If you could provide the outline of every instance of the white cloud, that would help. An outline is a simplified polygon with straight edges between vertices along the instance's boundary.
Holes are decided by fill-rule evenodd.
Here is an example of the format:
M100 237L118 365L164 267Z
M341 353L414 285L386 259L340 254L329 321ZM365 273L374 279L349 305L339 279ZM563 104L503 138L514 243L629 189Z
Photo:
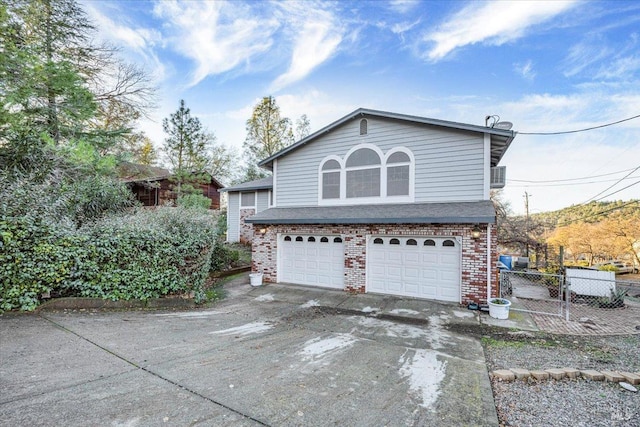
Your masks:
M99 38L112 43L134 53L136 62L141 62L146 69L152 70L153 76L156 81L162 81L166 76L167 72L165 66L159 58L155 51L156 47L164 43L161 33L154 28L134 27L130 26L125 22L117 22L104 14L90 2L85 5L87 13L98 29Z
M586 40L571 47L568 56L564 62L567 69L563 72L566 77L571 77L580 73L592 65L608 57L612 54L612 50L604 43L600 37L596 36L589 36Z
M533 61L529 60L523 64L518 63L514 65L514 70L526 80L532 81L536 78L536 73L533 68Z
M456 49L468 45L482 42L493 45L499 45L520 38L533 26L548 20L568 10L575 5L575 1L523 1L513 2L491 1L493 2L472 3L454 15L435 30L424 37L424 41L435 44L424 56L433 61L441 60Z
M249 6L234 2L189 2L163 1L157 3L154 12L168 21L164 31L174 31L169 40L176 51L194 60L197 65L189 85L195 85L210 75L223 73L231 70L243 63L248 63L254 56L267 52L273 45L272 35L280 26L277 21L254 13Z
M413 10L420 2L417 0L392 0L389 5L392 10L399 13L407 13Z
M395 34L402 34L412 29L420 23L422 21L419 19L412 22L400 22L393 25L392 24L391 31Z
M335 53L343 39L344 31L337 21L336 17L328 11L312 7L313 3L304 3L298 4L285 2L281 4L286 18L293 30L290 34L296 34L289 69L278 77L271 85L271 91L277 91L288 85L304 78L317 67L329 59Z
M602 66L599 71L595 76L596 79L618 80L621 79L634 79L638 71L640 71L640 56L629 56L627 57L618 58Z

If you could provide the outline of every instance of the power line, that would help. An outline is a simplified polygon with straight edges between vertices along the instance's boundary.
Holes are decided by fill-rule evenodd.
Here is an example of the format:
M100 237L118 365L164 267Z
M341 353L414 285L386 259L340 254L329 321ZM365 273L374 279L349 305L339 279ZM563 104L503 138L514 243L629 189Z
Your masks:
M601 198L594 200L595 201L599 201L614 194L618 193L622 191L635 185L640 184L640 180L627 186L601 197Z
M618 181L599 193L594 196L583 203L581 204L585 204L595 199L602 194L615 186L619 183L624 179L628 177L640 168L640 165L634 169L622 178L618 180ZM629 187L624 187L627 188ZM616 193L611 193L614 194Z
M610 180L590 181L570 183L548 184L532 184L514 185L510 185L510 188L533 188L554 187L572 186L598 184L601 183L612 182L616 181L618 184L621 180L609 179ZM636 176L632 177L622 178L624 180L634 179L639 177Z
M576 133L597 129L606 127L621 123L635 119L640 118L640 114L635 116L612 122L601 125L580 129L567 131L547 132L517 132L518 134L523 135L556 135Z
M586 179L591 179L601 177L608 176L629 171L633 169L620 170L622 171L613 172L605 174L588 176L579 178L560 179L550 180L526 180L510 179L508 180L514 182L533 183L550 183L561 182L574 181Z

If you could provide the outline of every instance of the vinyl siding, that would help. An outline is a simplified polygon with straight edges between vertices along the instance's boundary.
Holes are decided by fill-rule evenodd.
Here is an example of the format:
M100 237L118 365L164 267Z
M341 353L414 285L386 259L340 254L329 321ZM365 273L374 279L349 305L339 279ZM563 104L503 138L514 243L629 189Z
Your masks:
M239 203L240 201L239 192L228 192L228 199L227 222L227 242L239 242Z
M269 192L264 190L262 190L257 192L257 200L256 213L260 212L269 208Z
M332 154L344 158L349 149L358 144L367 143L377 145L385 154L394 147L404 146L413 152L415 159L415 202L477 201L484 199L484 146L482 134L400 122L393 120L368 118L368 135L359 136L359 119L353 120L279 159L277 171L277 207L302 206L316 206L318 201L318 168L321 161L328 155Z

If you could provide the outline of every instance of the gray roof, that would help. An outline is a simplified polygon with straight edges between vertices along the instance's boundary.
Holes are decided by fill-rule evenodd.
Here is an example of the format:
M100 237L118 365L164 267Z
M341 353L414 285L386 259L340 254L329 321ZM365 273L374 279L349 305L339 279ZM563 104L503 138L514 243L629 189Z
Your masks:
M220 192L239 191L247 191L265 189L272 189L273 183L272 176L264 178L247 182L233 186L223 188L219 190Z
M495 128L449 121L382 111L360 108L316 132L276 153L268 158L261 161L258 165L271 169L274 160L310 142L351 120L362 117L375 117L405 121L460 130L476 132L491 135L491 166L496 166L515 137L516 131L499 129Z
M246 223L263 224L406 224L429 224L438 223L442 224L459 223L496 223L496 213L492 201L478 201L472 202L397 204L388 204L345 206L304 207L284 208L270 208L246 219Z

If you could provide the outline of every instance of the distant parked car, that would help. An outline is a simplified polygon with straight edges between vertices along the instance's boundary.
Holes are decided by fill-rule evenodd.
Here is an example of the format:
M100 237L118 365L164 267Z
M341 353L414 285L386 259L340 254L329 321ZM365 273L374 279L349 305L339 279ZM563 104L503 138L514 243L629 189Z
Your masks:
M636 270L634 266L617 261L611 261L603 263L595 264L591 269L600 270L605 270L614 271L618 274L630 274L636 272Z

